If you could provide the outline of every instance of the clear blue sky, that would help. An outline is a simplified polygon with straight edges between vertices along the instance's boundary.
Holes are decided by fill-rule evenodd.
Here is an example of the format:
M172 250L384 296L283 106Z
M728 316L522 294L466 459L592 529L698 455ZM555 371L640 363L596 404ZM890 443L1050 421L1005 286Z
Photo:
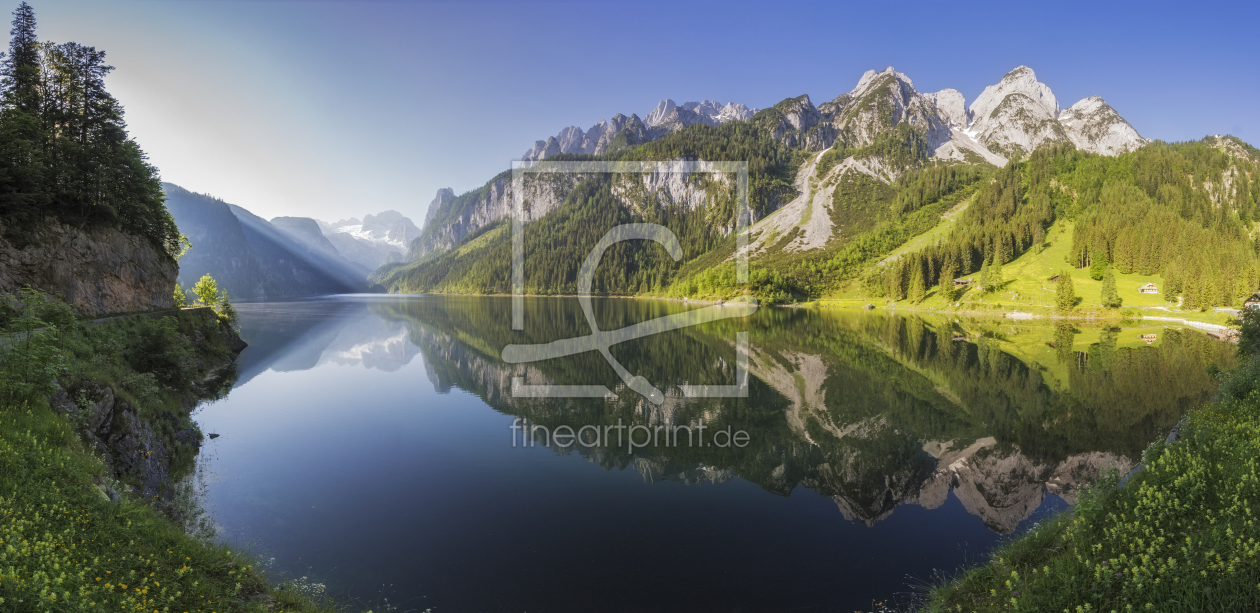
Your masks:
M419 221L437 189L450 186L460 193L478 187L533 144L570 124L585 128L618 112L643 116L661 99L734 101L761 108L806 92L817 104L850 90L864 71L892 66L911 77L920 92L955 87L970 101L1018 64L1031 66L1064 107L1090 95L1101 95L1146 137L1181 141L1224 132L1260 144L1260 11L1253 5L1161 4L902 2L898 3L582 2L546 3L318 2L33 0L42 40L81 42L106 50L115 70L108 85L125 106L130 130L168 181L244 206L263 216L296 215L332 220L395 208Z

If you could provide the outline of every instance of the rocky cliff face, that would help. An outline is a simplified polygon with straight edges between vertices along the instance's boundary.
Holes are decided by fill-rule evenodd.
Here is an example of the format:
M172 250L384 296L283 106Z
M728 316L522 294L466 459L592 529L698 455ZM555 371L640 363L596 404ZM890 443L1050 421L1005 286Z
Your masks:
M510 173L503 173L481 188L454 198L444 198L443 190L439 190L435 203L438 208L431 208L426 225L419 237L411 243L406 261L419 260L433 253L448 250L485 226L509 216L514 205L511 193L512 178ZM524 181L525 197L529 204L525 219L529 221L540 218L561 205L577 178L570 175L527 175Z
M1093 96L1075 104L1061 112L1058 119L1064 129L1069 140L1079 149L1112 156L1133 150L1149 142L1138 134L1136 130L1099 96Z
M173 307L173 291L178 270L176 262L143 238L108 228L80 229L51 221L34 236L29 244L18 246L0 237L0 293L14 291L28 285L61 298L84 315L102 315L119 312L152 310Z
M412 262L453 248L483 228L511 215L514 206L511 173L504 173L479 189L454 198L446 198L440 189L421 236L412 243L405 261ZM681 172L651 172L618 177L612 189L622 205L632 210L650 197L663 206L674 206L693 211L708 203L708 189L719 185L729 187L727 180ZM572 190L586 175L527 173L522 180L526 210L523 220L527 223L540 219L560 206ZM717 228L724 235L734 229L728 225ZM373 277L386 270L382 267Z
M878 136L904 122L919 130L926 138L932 150L949 139L951 133L947 122L942 119L932 98L919 94L908 77L888 66L883 72L867 71L853 90L830 104L835 108L830 121L848 147L861 147L873 143Z
M1026 154L1044 143L1067 141L1066 133L1056 119L1060 110L1057 101L1047 86L1037 81L1035 73L1027 67L1020 66L1006 74L998 84L987 87L969 108L974 120L970 128L980 141L993 151L1003 155Z
M422 228L428 226L439 210L446 202L454 198L455 194L452 188L440 188L434 199L428 206Z
M1097 96L1087 98L1062 111L1049 87L1038 81L1033 70L1025 66L1020 66L1006 74L998 84L986 88L969 108L973 121L968 132L994 152L1006 156L1029 153L1043 144L1070 141L1079 149L1105 155L1115 155L1135 149L1147 143L1118 113Z
M196 349L210 342L217 357L206 362L198 361L197 378L191 381L181 409L142 411L126 397L118 395L112 387L89 380L61 380L58 391L48 400L53 409L68 416L89 448L104 460L111 476L133 484L135 493L161 507L173 498L172 475L173 466L179 457L190 457L201 446L202 434L190 418L191 411L204 399L218 398L230 385L234 376L234 360L246 346L235 331L219 323L213 311L207 307L182 311L162 317L178 317L193 330L192 338L185 339ZM108 492L113 499L117 492Z

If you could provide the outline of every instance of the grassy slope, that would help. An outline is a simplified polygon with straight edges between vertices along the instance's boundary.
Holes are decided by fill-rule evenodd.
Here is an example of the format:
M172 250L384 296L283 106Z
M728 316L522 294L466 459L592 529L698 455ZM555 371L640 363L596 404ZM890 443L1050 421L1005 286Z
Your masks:
M95 484L104 479L104 465L85 450L65 418L43 405L0 407L0 472L5 476L0 491L0 612L108 610L143 611L264 611L267 599L277 605L276 610L312 610L302 597L291 591L272 591L242 552L191 538L182 529L141 500L125 497L112 504ZM249 602L251 595L266 596Z
M1030 250L1002 268L1004 281L1001 291L986 294L971 288L951 301L932 288L922 302L915 304L902 303L898 306L935 311L1017 311L1047 314L1054 313L1055 297L1054 284L1048 280L1052 275L1066 272L1071 276L1076 296L1080 299L1075 316L1117 317L1119 313L1103 309L1101 302L1102 282L1091 279L1088 268L1074 269L1064 260L1072 241L1073 223L1059 220L1048 231L1044 249L1039 252ZM1234 318L1211 311L1182 310L1167 302L1163 294L1142 294L1137 289L1148 282L1162 284L1158 275L1122 274L1114 270L1119 294L1123 300L1122 310L1138 315L1173 317L1219 324L1231 323ZM858 305L868 303L883 304L883 300L870 299L859 291L856 283L851 283L846 289L826 298L823 303ZM895 256L931 244L934 239L927 235L943 236L942 227L953 224L947 220L932 230L917 237L896 251ZM978 280L978 273L969 276Z
M0 613L27 611L300 611L319 610L302 592L309 586L294 584L283 590L272 588L245 553L186 534L183 528L136 495L125 493L111 503L104 488L131 491L125 484L116 482L102 460L84 446L69 417L51 410L40 391L34 400L15 400L9 388L0 389L0 417L0 583ZM182 396L166 386L153 390L152 372L133 370L137 348L149 355L166 355L178 362L196 358L213 362L225 349L205 344L191 350L187 337L203 318L184 313L174 318L139 318L90 327L63 323L64 332L50 327L42 331L66 361L58 376L67 381L84 377L113 386L119 399L139 406L139 415L164 436ZM180 321L172 331L162 320ZM8 354L22 343L3 347ZM30 353L15 358L30 361Z
M883 264L892 261L906 254L923 249L947 237L953 230L957 222L958 216L974 201L975 193L970 197L958 204L943 215L940 223L926 232L915 237L891 252L888 257L879 263Z
M1260 361L1254 357L1226 378L1217 400L1190 414L1182 425L1180 442L1153 444L1144 455L1144 469L1116 488L1118 475L1094 488L1076 507L996 550L986 564L930 591L929 611L1252 611L1260 609L1260 529L1256 509L1260 495Z

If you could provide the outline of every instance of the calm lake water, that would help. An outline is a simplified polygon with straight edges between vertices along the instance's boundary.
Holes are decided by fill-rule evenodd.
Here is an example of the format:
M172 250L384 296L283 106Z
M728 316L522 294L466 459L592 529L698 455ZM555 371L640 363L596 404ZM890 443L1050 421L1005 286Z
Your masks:
M273 558L276 576L324 582L330 593L379 610L488 611L855 611L907 594L982 557L992 546L1063 508L1107 469L1129 471L1145 447L1213 391L1207 365L1231 367L1233 348L1194 331L1149 326L1095 327L930 318L864 311L763 308L751 314L614 344L610 356L665 394L659 405L627 387L598 351L516 365L502 361L503 347L586 336L591 332L576 299L529 299L522 331L511 330L511 299L425 296L345 296L285 303L240 304L242 335L249 342L233 392L195 414L205 432L221 434L202 449L205 505L226 539ZM684 311L680 303L608 299L594 301L597 324L608 331ZM538 398L513 395L513 379L524 385L604 385L616 398ZM746 333L747 397L685 398L679 385L735 385L739 375L741 333ZM582 444L557 438L525 445L514 423L586 431ZM656 442L635 449L614 439L634 425L658 431ZM704 437L690 445L683 430L661 442L659 431L704 423ZM720 430L743 434L741 447L712 435Z

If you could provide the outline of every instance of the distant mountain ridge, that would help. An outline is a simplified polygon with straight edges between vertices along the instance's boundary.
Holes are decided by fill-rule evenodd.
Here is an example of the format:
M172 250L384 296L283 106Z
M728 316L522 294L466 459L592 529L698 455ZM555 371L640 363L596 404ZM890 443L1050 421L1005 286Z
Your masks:
M317 221L318 227L330 243L345 257L372 271L384 263L401 260L413 240L421 235L421 230L408 218L396 211L388 210L376 215L365 215L362 220L353 217L332 223Z
M279 227L243 208L203 194L195 193L170 183L163 183L167 205L181 232L188 237L192 247L179 261L178 284L189 288L203 275L210 274L233 299L260 300L282 297L361 292L368 289L363 266L357 266L313 240L293 238L293 225L303 225L290 217Z
M756 109L751 109L742 104L732 103L723 104L710 100L677 104L671 99L662 100L643 120L636 113L628 117L619 113L607 120L602 120L586 131L576 126L566 127L556 135L545 140L536 141L534 147L524 153L522 159L528 161L535 161L563 153L603 154L619 146L641 144L699 123L714 126L724 123L749 119L756 113Z

